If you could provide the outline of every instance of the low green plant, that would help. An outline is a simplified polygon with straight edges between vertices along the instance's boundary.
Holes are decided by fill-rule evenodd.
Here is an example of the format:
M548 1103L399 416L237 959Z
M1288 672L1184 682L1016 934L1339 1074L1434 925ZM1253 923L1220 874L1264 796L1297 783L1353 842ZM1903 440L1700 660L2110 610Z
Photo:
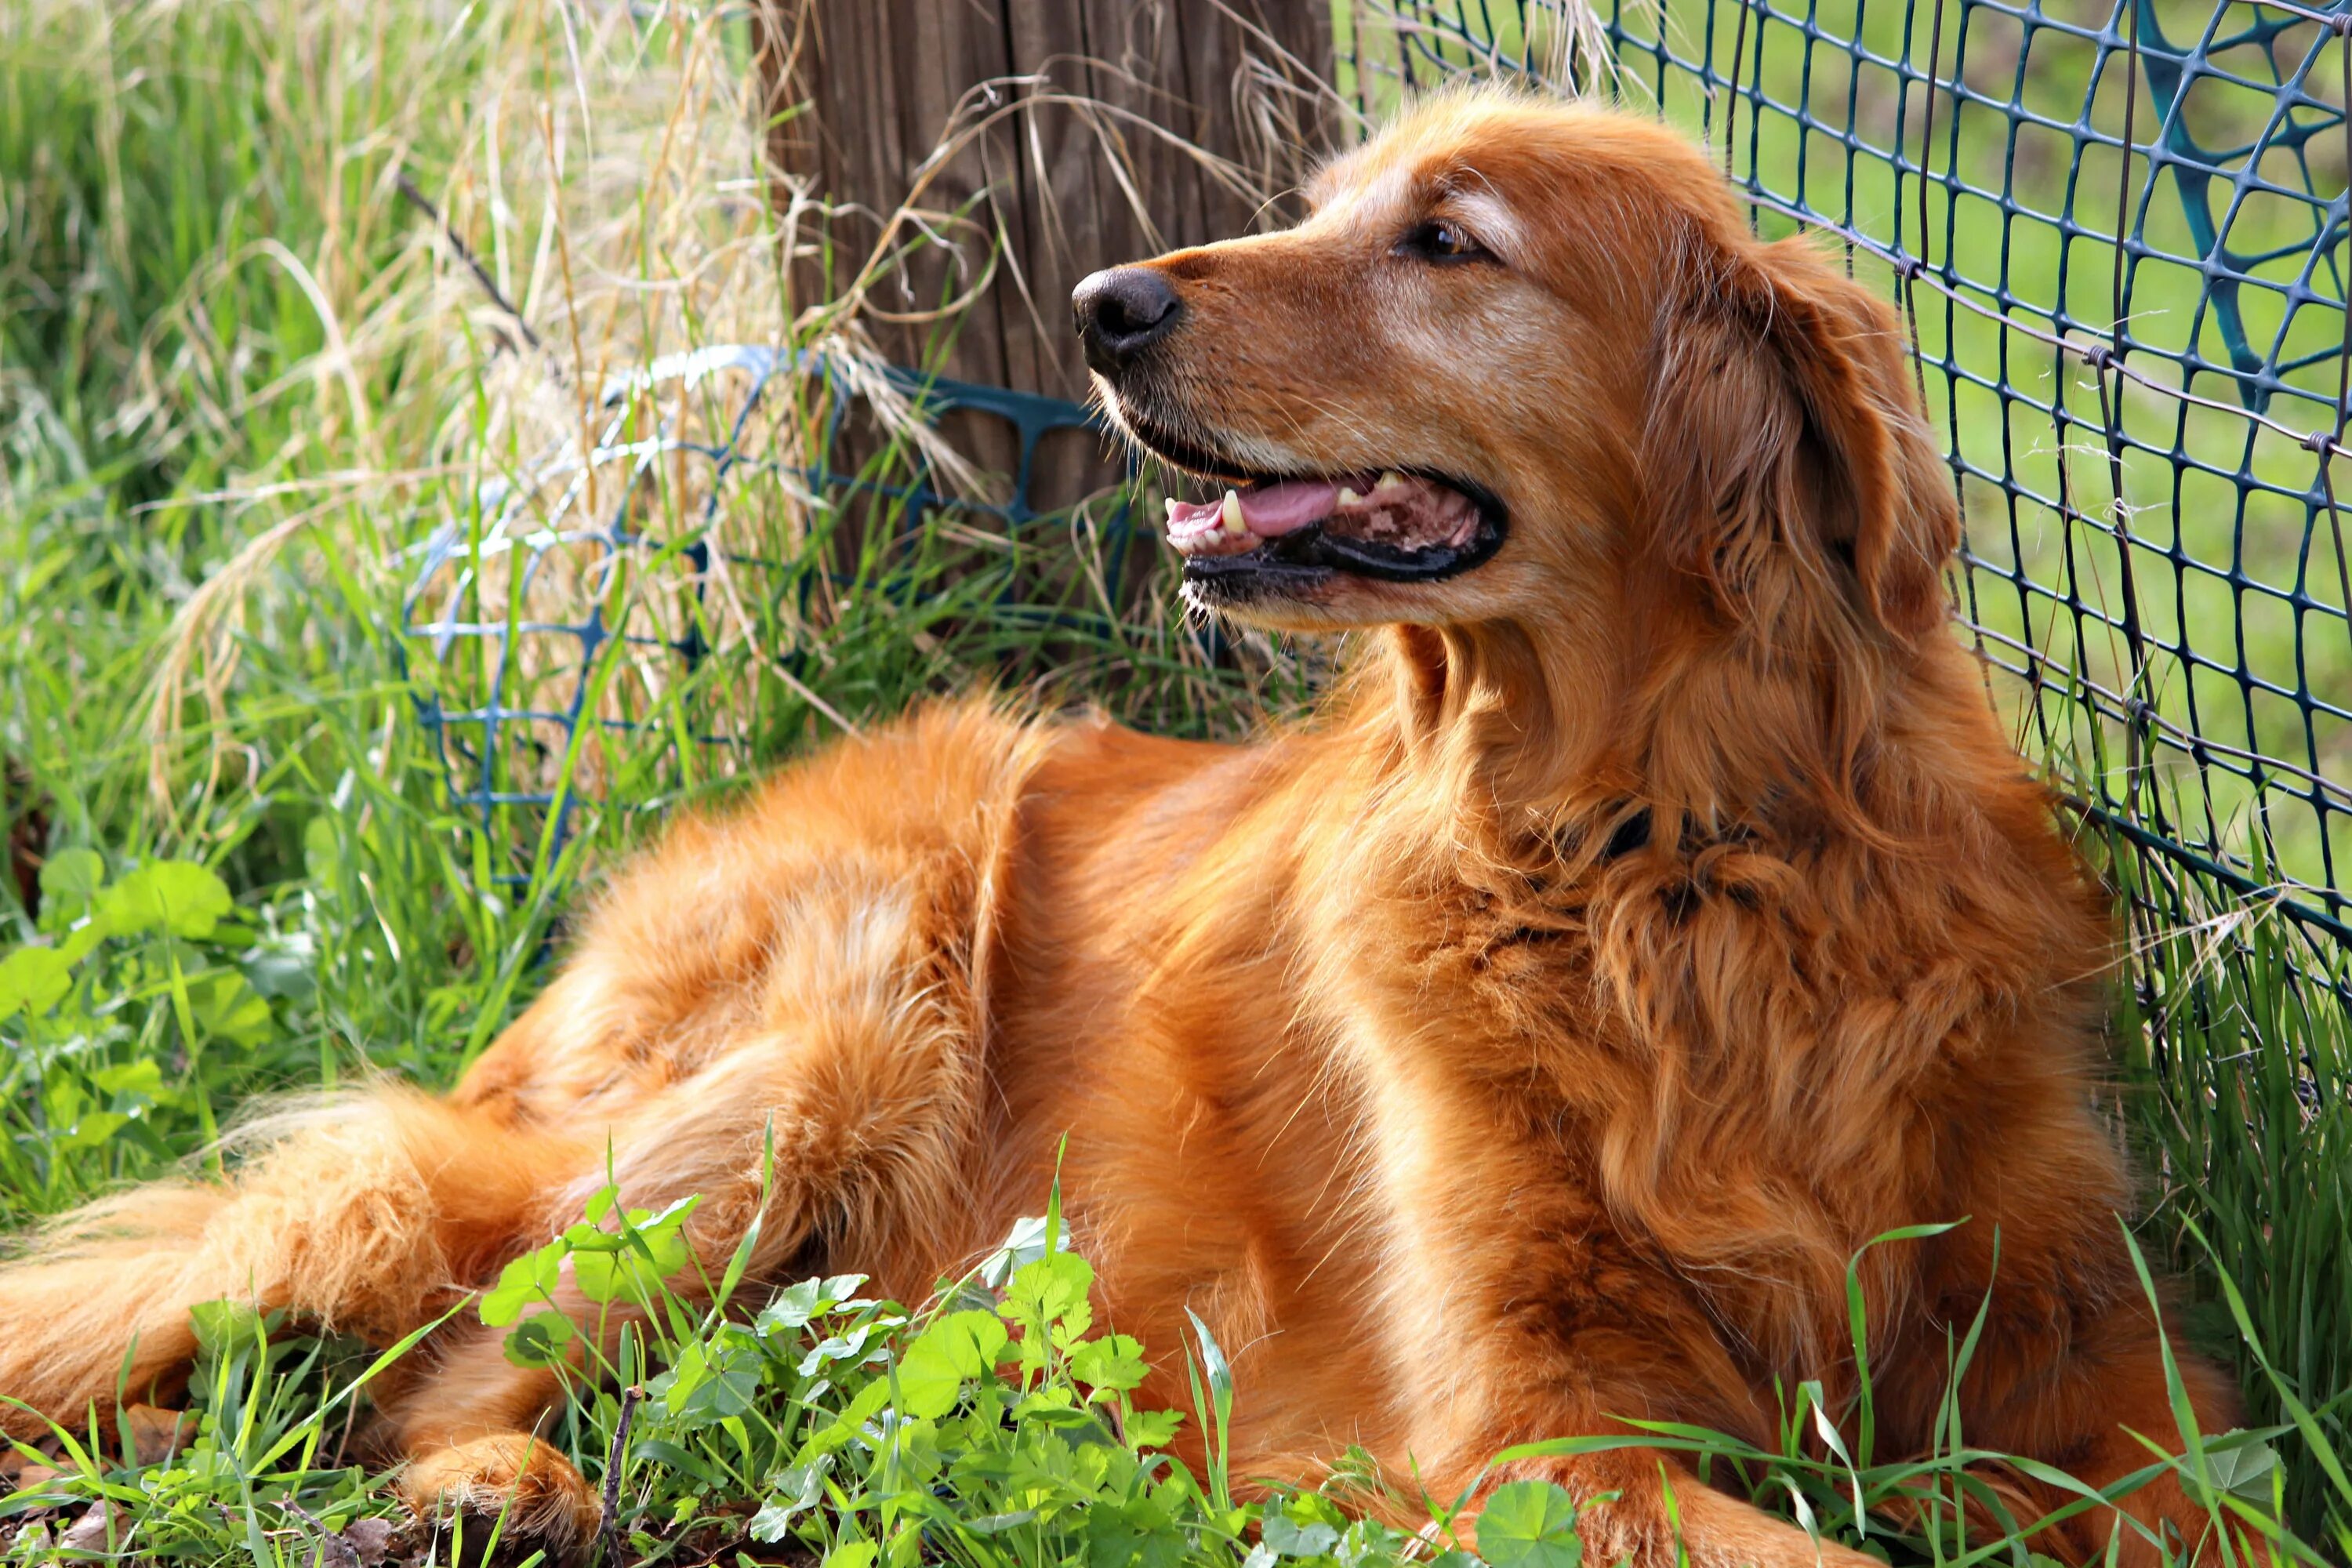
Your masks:
M1091 1267L1066 1246L1058 1206L1020 1225L989 1260L916 1310L860 1295L857 1275L801 1282L747 1317L728 1312L756 1237L745 1237L717 1280L694 1265L682 1233L695 1202L621 1214L611 1189L593 1198L582 1223L509 1267L478 1309L519 1362L582 1369L558 1438L609 1497L633 1500L611 1526L632 1556L658 1556L686 1534L706 1550L734 1537L769 1545L795 1540L830 1563L1105 1563L1379 1564L1410 1560L1577 1568L1576 1501L1550 1481L1507 1482L1483 1500L1474 1554L1454 1527L1476 1487L1447 1499L1400 1493L1360 1451L1344 1457L1319 1490L1259 1484L1238 1500L1224 1444L1234 1393L1221 1349L1197 1317L1188 1354L1193 1409L1188 1414L1136 1407L1149 1363L1132 1337L1094 1331ZM2276 1562L2326 1562L2325 1551L2284 1524L2284 1477L2271 1446L2298 1436L2331 1480L2336 1513L2352 1518L2352 1500L2333 1440L2288 1387L2273 1384L2286 1418L2267 1427L2200 1432L2168 1345L2168 1385L2189 1450L2178 1456L2149 1440L2147 1463L2096 1489L2042 1462L1970 1445L1958 1402L1993 1294L1948 1352L1944 1396L1928 1453L1891 1456L1875 1451L1870 1333L1857 1255L1847 1275L1857 1394L1835 1405L1811 1381L1786 1400L1775 1450L1688 1424L1627 1419L1625 1435L1536 1441L1496 1455L1490 1468L1626 1448L1674 1454L1813 1531L1903 1563L2028 1563L2036 1533L2172 1476L2210 1519L2206 1542L2166 1540L2120 1517L2115 1531L2145 1536L2168 1561L2207 1552L2234 1565L2242 1540L2264 1541ZM2020 1516L1990 1478L2005 1472L2042 1482L2063 1500L2047 1514ZM1167 1448L1188 1418L1202 1435L1207 1470L1197 1475ZM572 1285L595 1310L578 1320L556 1309L555 1287L568 1262ZM2242 1298L2224 1281L2242 1334L2263 1355ZM1890 1231L1871 1247L1937 1235L1949 1225ZM1382 1521L1415 1513L1428 1524L1413 1533ZM2340 1522L2322 1545L2339 1552L2352 1544ZM2126 1229L2145 1290L2156 1284Z
M1187 1354L1192 1410L1153 1410L1135 1403L1150 1370L1144 1345L1094 1322L1092 1267L1068 1245L1057 1202L917 1309L864 1294L856 1274L802 1280L754 1306L740 1298L755 1237L746 1237L712 1278L687 1242L692 1197L658 1211L624 1210L610 1187L592 1197L580 1223L509 1265L469 1309L504 1334L510 1360L561 1370L570 1396L547 1437L578 1465L604 1502L593 1555L603 1563L769 1559L781 1552L845 1568L918 1563L1377 1568L1419 1561L1459 1568L1580 1568L1576 1500L1549 1480L1514 1479L1483 1498L1474 1552L1455 1526L1475 1489L1444 1499L1402 1493L1360 1451L1343 1457L1320 1489L1235 1484L1223 1447L1235 1394L1221 1348L1198 1319ZM1495 1467L1630 1448L1682 1456L1705 1478L1892 1563L2039 1568L2034 1533L2171 1475L2212 1521L2205 1542L2151 1539L2167 1563L2203 1552L2234 1568L2242 1541L2260 1540L2274 1562L2321 1563L2352 1544L2340 1524L2318 1545L2283 1524L2284 1480L2271 1445L2291 1433L2308 1443L2346 1516L2352 1494L2334 1443L2312 1411L2281 1383L2283 1423L2222 1434L2198 1432L2169 1361L2176 1413L2192 1443L2095 1490L2043 1463L1970 1446L1952 1392L1966 1375L1985 1313L1948 1347L1946 1393L1930 1452L1890 1457L1874 1452L1871 1362L1857 1259L1848 1274L1859 1392L1842 1405L1808 1382L1787 1398L1773 1449L1687 1424L1627 1419L1623 1435L1533 1442L1494 1456ZM226 1302L199 1307L193 1439L175 1453L139 1464L130 1431L57 1432L47 1451L19 1449L50 1472L0 1500L0 1535L20 1520L8 1552L27 1562L70 1555L67 1535L135 1555L275 1566L348 1542L355 1521L386 1515L382 1480L346 1460L344 1441L370 1382L438 1324L370 1361ZM414 1562L480 1552L483 1522L439 1537L404 1522L368 1538ZM2042 1482L2064 1500L2047 1515L2019 1517L1994 1479L2004 1473ZM1171 1450L1188 1422L1202 1436L1199 1472ZM2258 1357L2261 1341L2235 1286L2224 1284L2231 1310ZM1949 1229L1927 1226L1888 1233L1873 1247Z
M186 1412L161 1431L145 1408L125 1406L109 1422L93 1417L79 1431L56 1425L44 1445L13 1444L13 1490L0 1499L0 1537L9 1559L23 1562L70 1561L101 1554L195 1563L247 1563L262 1568L317 1564L320 1539L363 1539L380 1549L408 1523L372 1469L346 1457L347 1439L372 1380L415 1348L431 1325L372 1358L352 1343L283 1331L282 1319L237 1303L215 1300L191 1310L199 1351L188 1383Z
M192 1131L208 1145L217 1137L215 1094L248 1079L254 1050L281 1033L285 1005L308 997L313 986L310 953L301 943L243 918L220 876L197 861L158 858L131 867L111 879L99 852L79 847L53 853L39 868L41 941L16 947L0 960L0 1011L13 1048L0 1061L0 1110L9 1136L0 1142L0 1219L16 1222L95 1196L114 1182L167 1165L181 1155Z
M1165 1452L1182 1417L1132 1404L1147 1370L1132 1337L1093 1331L1090 1266L1064 1244L1057 1214L1024 1224L1002 1250L919 1310L861 1294L859 1275L802 1281L747 1315L727 1312L755 1238L747 1236L719 1279L698 1278L691 1297L673 1288L690 1260L682 1234L691 1198L656 1214L616 1212L610 1190L592 1200L583 1222L509 1266L479 1307L484 1322L507 1326L510 1359L587 1369L559 1436L608 1495L632 1500L612 1528L632 1555L651 1555L678 1533L730 1536L768 1546L795 1541L835 1563L909 1563L927 1554L975 1563L1182 1561L1241 1535L1246 1513L1213 1507L1190 1471ZM594 1308L594 1321L576 1321L553 1307L552 1287L566 1264L572 1288ZM608 1315L628 1314L614 1334Z

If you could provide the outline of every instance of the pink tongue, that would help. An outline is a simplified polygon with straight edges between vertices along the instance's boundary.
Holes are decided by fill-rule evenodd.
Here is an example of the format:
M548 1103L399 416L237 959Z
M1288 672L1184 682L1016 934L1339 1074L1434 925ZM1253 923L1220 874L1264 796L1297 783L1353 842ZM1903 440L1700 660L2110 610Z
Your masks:
M1239 496L1243 518L1252 534L1261 539L1279 537L1329 516L1337 504L1337 485L1317 480L1284 481L1244 492ZM1187 535L1220 527L1223 497L1202 501L1176 501L1167 519L1171 535Z
M1220 525L1221 499L1205 501L1191 501L1172 499L1167 514L1168 529L1172 537L1213 531Z
M1330 516L1337 504L1337 488L1333 483L1312 480L1284 481L1241 494L1240 499L1244 520L1253 532L1261 537L1278 537Z

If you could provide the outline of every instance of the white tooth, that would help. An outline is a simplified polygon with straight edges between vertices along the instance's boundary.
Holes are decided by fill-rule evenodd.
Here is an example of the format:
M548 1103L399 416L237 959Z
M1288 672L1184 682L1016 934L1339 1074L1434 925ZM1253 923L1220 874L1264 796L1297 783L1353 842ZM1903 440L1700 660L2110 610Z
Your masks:
M1361 503L1365 499L1350 488L1343 487L1338 492L1337 504L1342 508L1352 508Z
M1222 509L1222 523L1225 532L1237 536L1247 531L1247 525L1243 514L1241 504L1236 489L1228 489L1224 495Z
M1379 476L1376 487L1377 490L1388 490L1402 487L1407 482L1400 471L1393 469L1387 469Z
M1163 498L1167 522L1172 524L1174 521L1179 503L1175 497Z

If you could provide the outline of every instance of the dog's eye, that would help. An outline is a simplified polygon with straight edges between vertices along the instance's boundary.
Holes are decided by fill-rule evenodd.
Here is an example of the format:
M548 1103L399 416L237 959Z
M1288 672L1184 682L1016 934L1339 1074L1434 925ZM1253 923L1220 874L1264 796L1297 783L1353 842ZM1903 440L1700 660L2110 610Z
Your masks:
M1400 254L1432 262L1459 262L1490 258L1490 254L1461 226L1448 220L1433 219L1414 226L1396 247Z

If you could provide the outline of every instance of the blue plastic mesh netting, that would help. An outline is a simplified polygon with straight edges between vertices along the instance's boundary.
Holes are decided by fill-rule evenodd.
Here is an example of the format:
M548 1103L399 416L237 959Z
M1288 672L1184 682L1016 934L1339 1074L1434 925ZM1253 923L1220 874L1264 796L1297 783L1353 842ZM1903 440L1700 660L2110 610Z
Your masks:
M857 502L853 552L883 559L870 593L920 593L898 547L944 514L1013 538L1041 521L1031 496L1040 447L1059 431L1100 432L1089 411L1059 400L763 347L724 344L664 359L606 387L600 437L585 450L559 447L511 477L485 484L417 547L400 644L422 721L440 750L454 805L483 830L491 881L513 888L556 863L572 838L579 805L604 794L639 799L675 782L667 775L611 777L596 763L593 742L600 730L668 728L674 754L739 742L749 710L708 691L674 702L708 660L725 597L736 601L734 622L778 631L761 665L790 680L810 651L790 633L808 622L809 597L851 576L832 540L811 542L812 519L842 520ZM878 393L900 400L925 423L961 414L997 423L1017 457L1007 494L996 500L946 483L920 447L869 438L863 460L844 456L855 445L858 414ZM1128 491L1108 497L1102 522L1103 603L1119 604L1129 523ZM731 510L757 519L801 518L800 537L732 541L722 526ZM760 552L797 546L795 561Z
M1556 0L1378 0L1343 47L1343 73L1368 108L1405 86L1469 70L1526 75L1644 105L1706 137L1768 231L1822 230L1905 305L1929 405L1946 435L1969 525L1957 597L2028 743L2073 759L2091 813L2141 848L2153 876L2189 867L2247 896L2274 900L2313 933L2352 941L2352 581L2336 501L2345 426L2347 125L2341 107L2352 60L2352 0L2327 6L2193 0L1597 0L1597 23L1580 52Z

